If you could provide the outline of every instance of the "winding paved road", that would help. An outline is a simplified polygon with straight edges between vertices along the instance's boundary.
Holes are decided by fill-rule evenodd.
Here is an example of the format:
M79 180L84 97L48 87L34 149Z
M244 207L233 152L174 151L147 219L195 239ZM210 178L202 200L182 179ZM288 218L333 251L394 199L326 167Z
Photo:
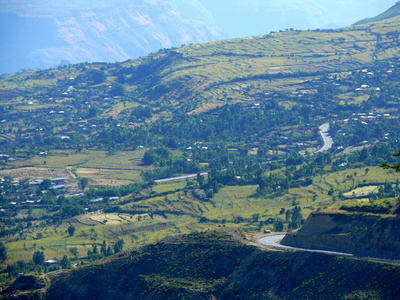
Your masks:
M317 153L329 150L331 147L332 149L333 140L329 134L329 132L328 132L330 124L329 123L325 123L319 127L320 131L320 133L324 142L324 146L319 150L314 153Z
M321 250L309 249L292 247L283 245L280 244L280 242L284 237L286 235L271 235L273 236L268 236L260 239L258 242L263 245L275 248L288 249L303 251L314 252L329 254L334 255L354 256L353 254L338 252Z

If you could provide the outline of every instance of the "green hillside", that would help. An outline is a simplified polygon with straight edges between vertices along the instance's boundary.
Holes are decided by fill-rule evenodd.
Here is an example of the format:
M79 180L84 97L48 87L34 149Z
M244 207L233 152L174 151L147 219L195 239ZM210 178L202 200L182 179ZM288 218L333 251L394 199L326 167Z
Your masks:
M266 230L285 231L300 227L313 210L324 207L336 208L355 205L377 207L381 202L395 209L400 191L398 175L394 171L380 168L381 163L395 164L400 134L399 92L400 76L399 41L395 32L400 30L400 17L333 30L301 31L290 30L261 36L165 49L139 59L115 63L84 63L30 73L16 74L0 81L0 176L3 180L0 189L0 249L6 249L7 257L1 259L0 282L10 284L19 273L48 273L73 264L90 263L126 249L152 244L169 235L236 226L250 233ZM328 150L319 151L324 144L319 127L330 123L328 132L333 141ZM47 266L40 260L32 261L34 256L58 261L55 265Z

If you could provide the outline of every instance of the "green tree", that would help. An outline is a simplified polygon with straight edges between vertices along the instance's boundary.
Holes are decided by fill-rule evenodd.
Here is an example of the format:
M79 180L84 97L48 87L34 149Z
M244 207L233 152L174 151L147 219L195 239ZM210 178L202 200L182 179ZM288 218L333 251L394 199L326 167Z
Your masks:
M74 254L75 259L79 258L78 257L78 251L77 247L73 247L68 250L70 251L73 256Z
M112 255L113 253L113 251L111 247L109 245L108 247L105 255L108 256Z
M124 95L125 89L124 91L124 86L122 84L118 83L114 83L110 92L110 95L115 96L120 96Z
M107 77L105 73L100 70L96 69L93 69L88 72L89 80L93 82L95 84L99 84L103 83L106 79Z
M104 240L100 249L100 251L104 256L106 254L107 250L106 240L105 242Z
M70 236L73 236L75 232L76 228L75 227L71 225L71 226L68 227L68 232Z
M119 239L115 245L114 246L114 253L118 253L122 251L123 249L124 244L124 240L123 239Z
M71 268L71 262L70 258L66 255L65 254L60 262L60 264L63 269L67 269Z
M7 250L4 244L2 243L0 243L0 261L5 261L7 258Z
M289 229L295 229L300 227L304 221L304 219L301 213L301 207L299 206L297 206L293 209L292 220L289 225Z
M81 178L79 181L80 185L83 191L85 189L89 182L89 179L87 178Z
M52 181L49 179L44 179L40 184L40 188L41 190L45 190L49 189L52 185Z
M43 251L38 251L40 250L36 251L35 251L33 255L33 260L36 264L41 265L43 264L45 260L45 256Z
M283 231L283 224L282 220L278 219L277 218L274 224L275 231L278 232Z
M386 163L383 163L381 166L382 168L387 169L395 169L397 173L398 172L400 171L400 163L399 163L395 165L390 165ZM393 156L398 157L400 156L400 150L399 148L398 153L393 154Z
M10 183L14 181L14 180L10 175L6 175L5 177L4 175L4 181L8 183Z
M251 221L254 223L258 222L260 217L260 213L256 213L252 215L252 217Z

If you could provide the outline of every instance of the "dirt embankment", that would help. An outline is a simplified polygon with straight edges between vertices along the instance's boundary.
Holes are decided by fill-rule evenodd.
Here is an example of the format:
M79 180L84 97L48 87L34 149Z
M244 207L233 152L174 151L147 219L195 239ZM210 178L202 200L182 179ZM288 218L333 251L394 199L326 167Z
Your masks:
M400 216L357 213L352 213L341 211L321 211L312 213L301 228L286 235L282 242L285 245L304 248L317 249L350 253L369 256L368 255L386 258L400 258Z

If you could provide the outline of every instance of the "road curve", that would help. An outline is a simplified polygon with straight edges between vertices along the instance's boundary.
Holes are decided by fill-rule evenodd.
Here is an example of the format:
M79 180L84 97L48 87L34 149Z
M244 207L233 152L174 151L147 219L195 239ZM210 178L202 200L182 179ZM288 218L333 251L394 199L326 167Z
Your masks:
M331 147L332 149L333 141L333 140L329 134L328 130L329 130L330 125L329 123L325 123L319 127L320 131L320 134L324 142L324 146L319 150L314 153L317 153L329 150Z
M293 250L302 251L315 252L328 254L333 255L335 255L354 256L353 254L338 252L322 250L310 249L300 248L281 245L280 242L283 239L285 235L280 234L282 235L275 235L267 236L258 240L259 243L266 246L276 248L285 249L289 249Z

